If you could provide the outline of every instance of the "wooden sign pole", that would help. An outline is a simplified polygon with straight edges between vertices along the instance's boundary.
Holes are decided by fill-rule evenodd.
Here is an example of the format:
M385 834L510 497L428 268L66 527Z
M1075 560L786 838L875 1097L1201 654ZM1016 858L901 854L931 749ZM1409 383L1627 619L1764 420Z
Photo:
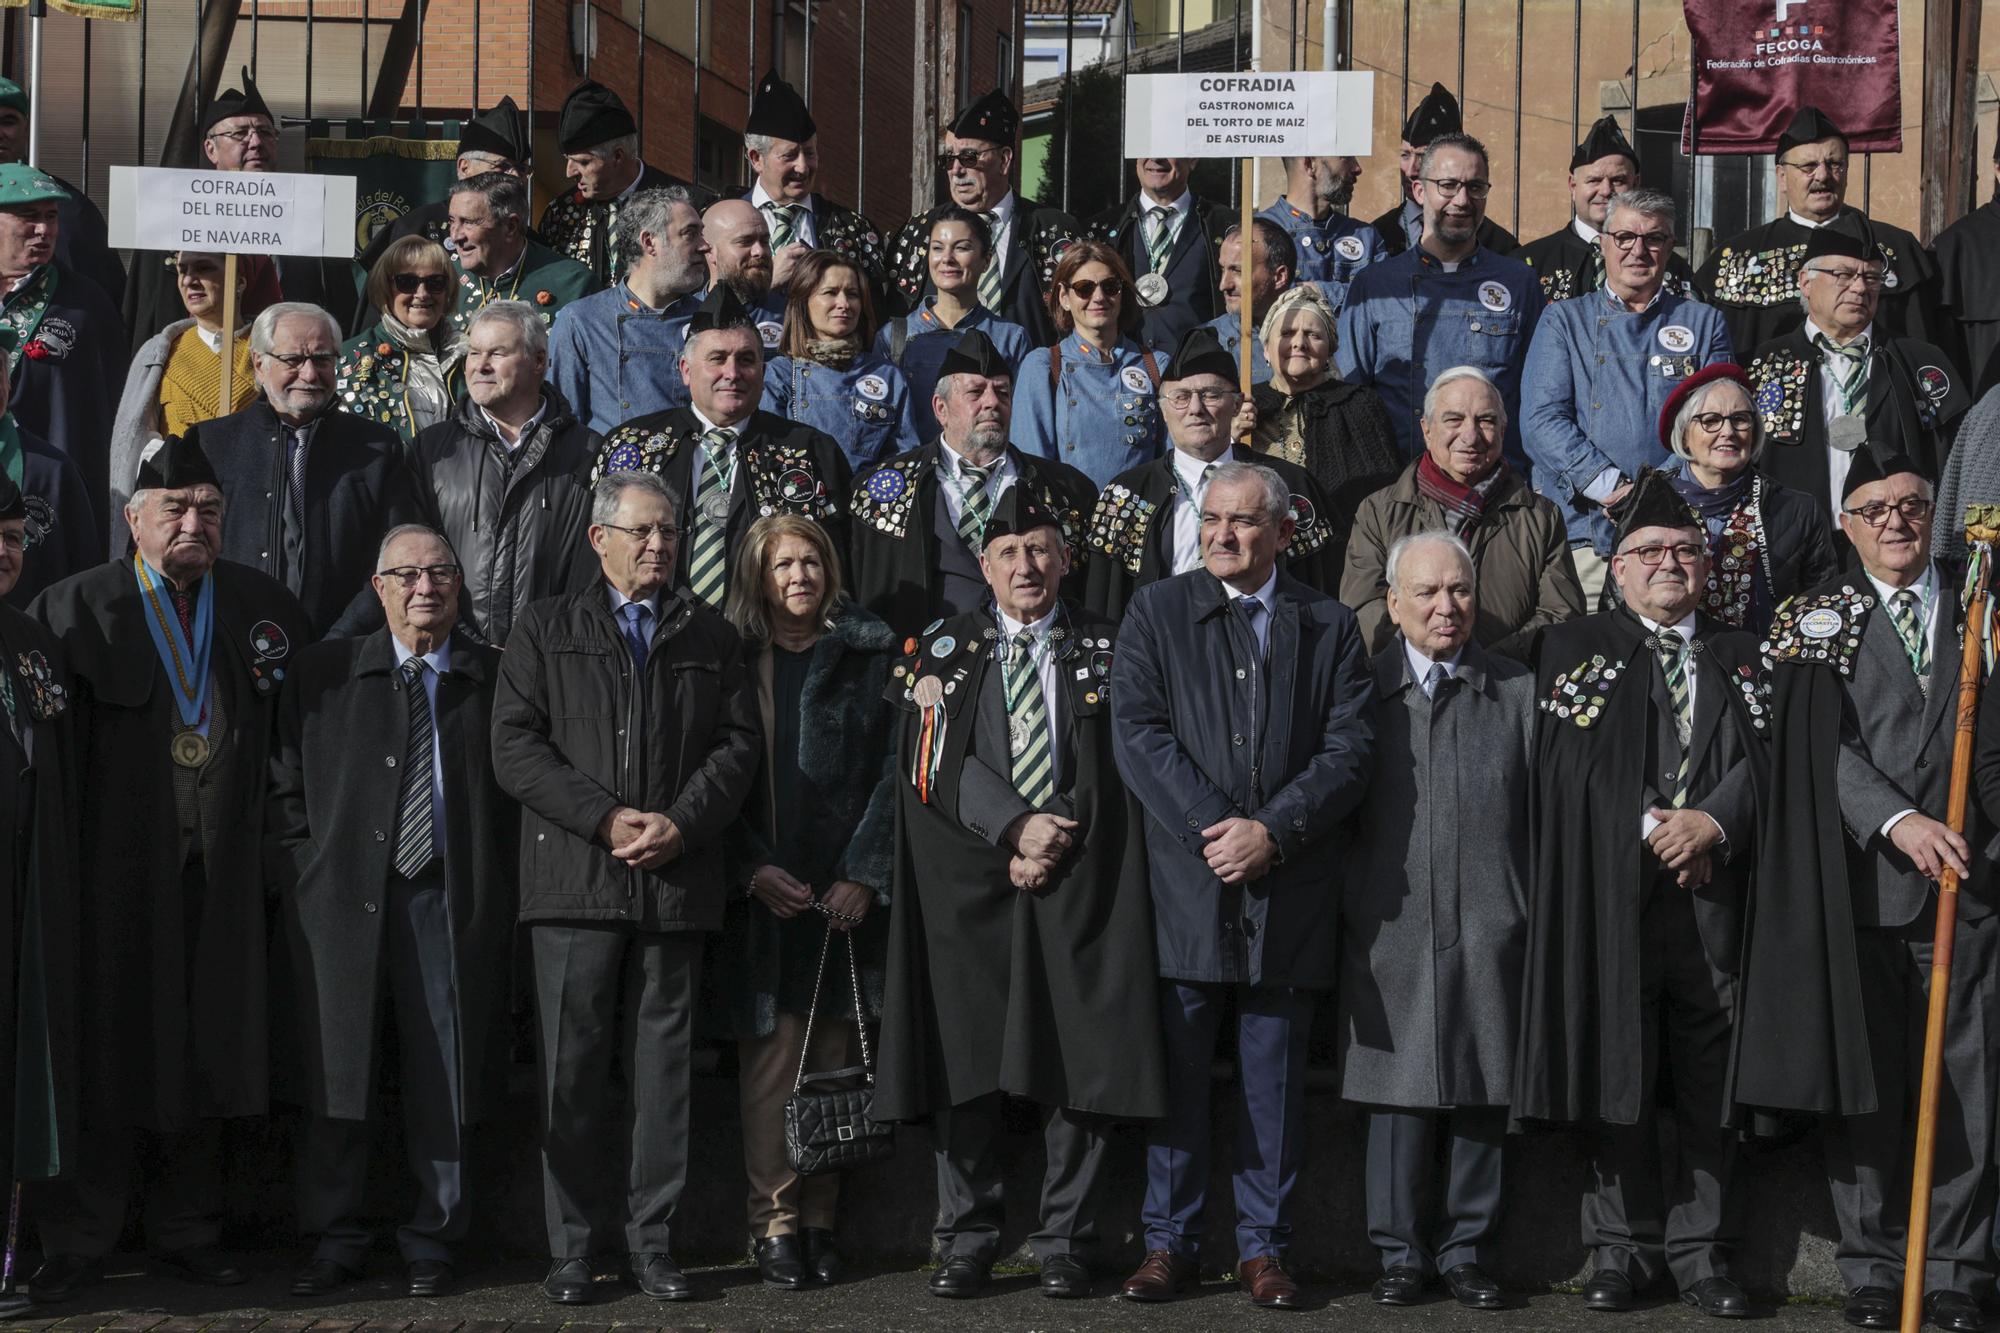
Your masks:
M1239 238L1239 380L1241 393L1246 400L1251 398L1253 390L1253 340L1256 336L1255 330L1253 288L1254 254L1254 236L1252 223L1254 212L1255 162L1254 157L1244 157L1241 163ZM1245 435L1241 442L1248 448L1251 444L1251 436Z
M223 294L223 322L221 346L220 390L221 394L219 406L222 414L227 416L233 409L233 353L236 325L238 316L237 291L238 258L234 252L224 255Z

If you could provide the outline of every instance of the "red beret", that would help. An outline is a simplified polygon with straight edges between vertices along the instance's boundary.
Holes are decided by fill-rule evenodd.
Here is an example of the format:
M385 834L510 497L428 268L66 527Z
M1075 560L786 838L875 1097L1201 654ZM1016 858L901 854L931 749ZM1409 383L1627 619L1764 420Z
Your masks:
M1720 380L1728 380L1737 383L1755 401L1756 389L1745 370L1734 363L1720 362L1705 367L1683 381L1669 397L1663 407L1658 423L1658 434L1661 444L1672 452L1671 431L1675 417L1694 392L1704 386Z

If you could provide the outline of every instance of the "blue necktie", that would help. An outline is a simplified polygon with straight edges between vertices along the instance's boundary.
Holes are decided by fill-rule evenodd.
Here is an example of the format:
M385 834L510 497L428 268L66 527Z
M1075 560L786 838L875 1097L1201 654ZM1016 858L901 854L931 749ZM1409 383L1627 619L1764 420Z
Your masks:
M650 636L646 622L650 617L648 610L642 603L629 602L621 610L625 622L624 631L636 671L643 674L647 662Z

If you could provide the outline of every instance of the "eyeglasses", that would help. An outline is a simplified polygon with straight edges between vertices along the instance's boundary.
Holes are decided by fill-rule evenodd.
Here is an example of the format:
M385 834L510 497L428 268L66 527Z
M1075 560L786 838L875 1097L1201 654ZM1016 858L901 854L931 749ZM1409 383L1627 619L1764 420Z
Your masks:
M1161 396L1166 403L1177 410L1186 409L1197 397L1206 407L1217 407L1237 396L1235 390L1210 388L1198 390L1178 389L1165 391Z
M229 139L240 146L247 143L254 138L263 142L277 140L281 134L275 127L253 126L230 131L213 131L208 137L212 139L218 138Z
M308 363L321 370L331 370L337 362L337 354L332 352L311 354L284 354L272 353L264 354L270 359L275 360L292 373L296 373Z
M1872 529L1885 526L1892 511L1900 515L1911 524L1921 521L1930 513L1933 507L1932 501L1916 496L1909 496L1893 505L1882 501L1874 501L1860 507L1842 510L1846 514L1859 518Z
M1858 286L1865 290L1872 290L1882 286L1885 279L1883 272L1868 269L1832 268L1815 267L1805 270L1810 273L1822 275L1832 279L1836 286L1844 288Z
M993 149L964 149L955 151L943 151L939 153L937 160L940 169L948 172L955 166L971 169L977 166Z
M1690 419L1692 423L1709 434L1719 434L1725 426L1736 432L1748 433L1754 430L1757 420L1755 414L1748 412L1723 413L1705 412L1694 414Z
M24 531L5 530L0 532L0 546L12 552L19 553L25 550L26 542L26 535Z
M656 536L668 541L674 540L678 535L678 528L672 524L662 523L649 525L631 526L605 523L598 526L629 535L641 545L647 544Z
M1848 164L1845 158L1827 158L1805 162L1780 162L1779 165L1787 167L1804 175L1811 176L1823 170L1835 177L1846 175Z
M1662 565L1670 552L1679 564L1691 566L1706 555L1705 547L1692 543L1674 544L1648 544L1628 549L1621 554L1637 559L1641 565L1647 568L1655 568Z
M395 290L400 294L413 295L421 288L430 295L441 295L447 288L449 280L445 275L436 273L418 274L405 272L395 274L392 279Z
M1122 279L1114 277L1099 281L1087 280L1075 281L1068 284L1070 291L1080 300L1089 302L1100 289L1108 300L1118 300L1124 294L1125 284Z
M1420 178L1436 189L1443 198L1455 197L1462 189L1471 199L1485 199L1492 188L1490 181L1477 179L1469 180L1461 180L1453 178Z
M405 589L415 588L421 579L428 577L434 587L448 587L456 584L462 576L461 566L454 564L439 564L421 567L413 566L387 568L378 571L378 576L398 583Z
M1619 251L1628 251L1639 245L1650 251L1662 251L1671 247L1674 239L1670 233L1620 231L1600 233L1609 239Z

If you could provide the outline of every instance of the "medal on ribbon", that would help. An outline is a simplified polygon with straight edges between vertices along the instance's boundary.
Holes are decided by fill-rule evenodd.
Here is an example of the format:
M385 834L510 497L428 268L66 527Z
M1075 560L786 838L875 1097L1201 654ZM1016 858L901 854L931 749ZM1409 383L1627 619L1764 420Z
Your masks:
M170 754L177 765L197 769L209 759L210 743L197 729L206 717L206 699L211 678L209 669L214 623L214 587L212 578L205 578L196 600L191 637L182 627L179 615L168 604L169 599L161 590L166 580L135 553L133 560L136 580L148 607L147 626L160 661L174 681L173 699L181 725L170 742Z

